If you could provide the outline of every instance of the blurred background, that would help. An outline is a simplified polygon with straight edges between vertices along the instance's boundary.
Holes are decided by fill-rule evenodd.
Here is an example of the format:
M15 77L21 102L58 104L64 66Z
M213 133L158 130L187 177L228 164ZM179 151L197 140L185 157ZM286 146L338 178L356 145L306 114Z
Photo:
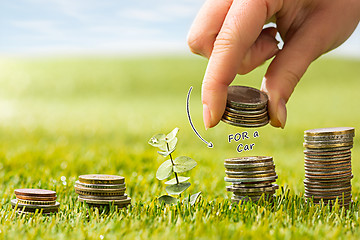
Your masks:
M212 129L205 131L202 121L202 109L200 97L201 82L208 60L191 54L186 45L186 36L192 22L204 0L147 0L121 1L20 0L0 2L0 176L3 192L3 203L7 202L15 188L32 187L55 188L64 203L69 196L75 198L72 186L78 175L92 173L120 174L126 177L129 195L136 201L148 201L164 192L164 187L155 177L156 170L163 160L147 142L151 136L157 133L167 133L176 127L180 127L178 147L174 156L187 155L198 161L198 166L191 173L192 192L202 190L206 199L226 196L223 160L230 157L256 155L268 155L274 157L279 184L298 194L302 194L304 174L303 159L303 130L324 127L351 126L360 129L359 93L360 85L360 31L359 27L345 44L314 63L305 75L288 103L288 122L284 130L266 126L259 129L246 129L233 127L222 123ZM246 131L251 135L255 130L259 130L260 138L245 140L240 143L256 143L253 151L238 153L235 149L240 142L227 143L228 135ZM234 83L259 88L268 63L247 75L237 77ZM196 128L205 139L214 143L214 149L209 149L196 137L189 124L186 114L186 95L190 86L194 87L190 102L191 115ZM360 188L360 143L357 135L353 151L354 195L356 199Z

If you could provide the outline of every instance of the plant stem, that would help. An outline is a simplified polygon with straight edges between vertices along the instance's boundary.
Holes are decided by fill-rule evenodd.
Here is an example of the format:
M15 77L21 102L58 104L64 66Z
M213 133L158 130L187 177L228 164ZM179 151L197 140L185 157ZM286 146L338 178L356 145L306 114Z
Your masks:
M179 184L178 176L176 172L174 172L177 184ZM175 165L173 161L172 156L173 155L169 154L171 162L173 166ZM166 142L167 146L167 150L170 151L169 146L168 142L167 144Z

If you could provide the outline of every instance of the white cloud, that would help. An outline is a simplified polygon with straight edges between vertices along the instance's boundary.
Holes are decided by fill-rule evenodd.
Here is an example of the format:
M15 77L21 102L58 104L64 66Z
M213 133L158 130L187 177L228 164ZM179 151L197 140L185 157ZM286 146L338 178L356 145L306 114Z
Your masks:
M22 20L18 21L14 21L10 24L16 27L33 33L34 34L41 34L50 36L58 36L62 35L62 31L58 29L57 24L58 26L57 22L56 22L49 20Z

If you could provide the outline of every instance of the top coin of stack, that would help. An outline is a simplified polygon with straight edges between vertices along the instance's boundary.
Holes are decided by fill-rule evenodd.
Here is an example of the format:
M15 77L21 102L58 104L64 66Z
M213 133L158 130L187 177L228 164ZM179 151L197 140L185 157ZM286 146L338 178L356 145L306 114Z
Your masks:
M340 206L347 206L351 201L351 180L353 176L351 168L351 149L353 145L353 138L355 134L354 128L350 127L337 127L335 128L324 128L308 130L304 132L305 162L305 178L304 182L305 188L305 197L312 198L315 203L319 203L322 199L327 204L329 200L331 205L337 198Z
M48 214L53 213L58 211L60 204L59 202L56 202L57 197L55 191L40 189L15 189L16 199L11 200L12 207L17 209L17 212L22 213L31 213L36 212L36 210L40 211L44 214Z
M260 127L265 125L269 123L269 119L267 109L268 98L266 94L254 88L243 86L229 86L228 88L227 103L225 111L222 117L222 121L229 124L236 126L243 127Z
M90 205L98 207L106 205L113 204L120 208L125 207L131 203L131 199L125 193L126 188L125 185L125 178L121 176L112 175L96 174L90 174L88 175L83 175L79 176L79 180L75 184L75 191L79 194L78 198L80 202L85 202Z
M258 201L263 194L267 197L272 197L276 189L278 189L278 185L272 183L276 181L277 177L275 170L275 166L273 162L273 158L265 156L256 156L252 157L242 157L236 158L226 159L224 165L226 169L225 173L226 173L225 181L233 184L227 187L227 191L233 192L235 194L232 198L233 202L245 201L249 200L249 198L253 201Z

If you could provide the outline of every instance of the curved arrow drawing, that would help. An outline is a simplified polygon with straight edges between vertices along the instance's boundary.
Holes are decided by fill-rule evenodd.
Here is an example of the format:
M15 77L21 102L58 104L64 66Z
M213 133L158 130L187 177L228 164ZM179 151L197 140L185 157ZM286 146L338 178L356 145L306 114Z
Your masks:
M190 124L193 130L198 137L206 144L207 144L207 147L212 148L214 147L213 143L211 142L206 141L197 131L194 126L191 119L190 114L189 102L190 98L190 94L192 90L193 87L191 86L188 92L187 97L187 101L186 105L187 109L187 114L189 121Z

